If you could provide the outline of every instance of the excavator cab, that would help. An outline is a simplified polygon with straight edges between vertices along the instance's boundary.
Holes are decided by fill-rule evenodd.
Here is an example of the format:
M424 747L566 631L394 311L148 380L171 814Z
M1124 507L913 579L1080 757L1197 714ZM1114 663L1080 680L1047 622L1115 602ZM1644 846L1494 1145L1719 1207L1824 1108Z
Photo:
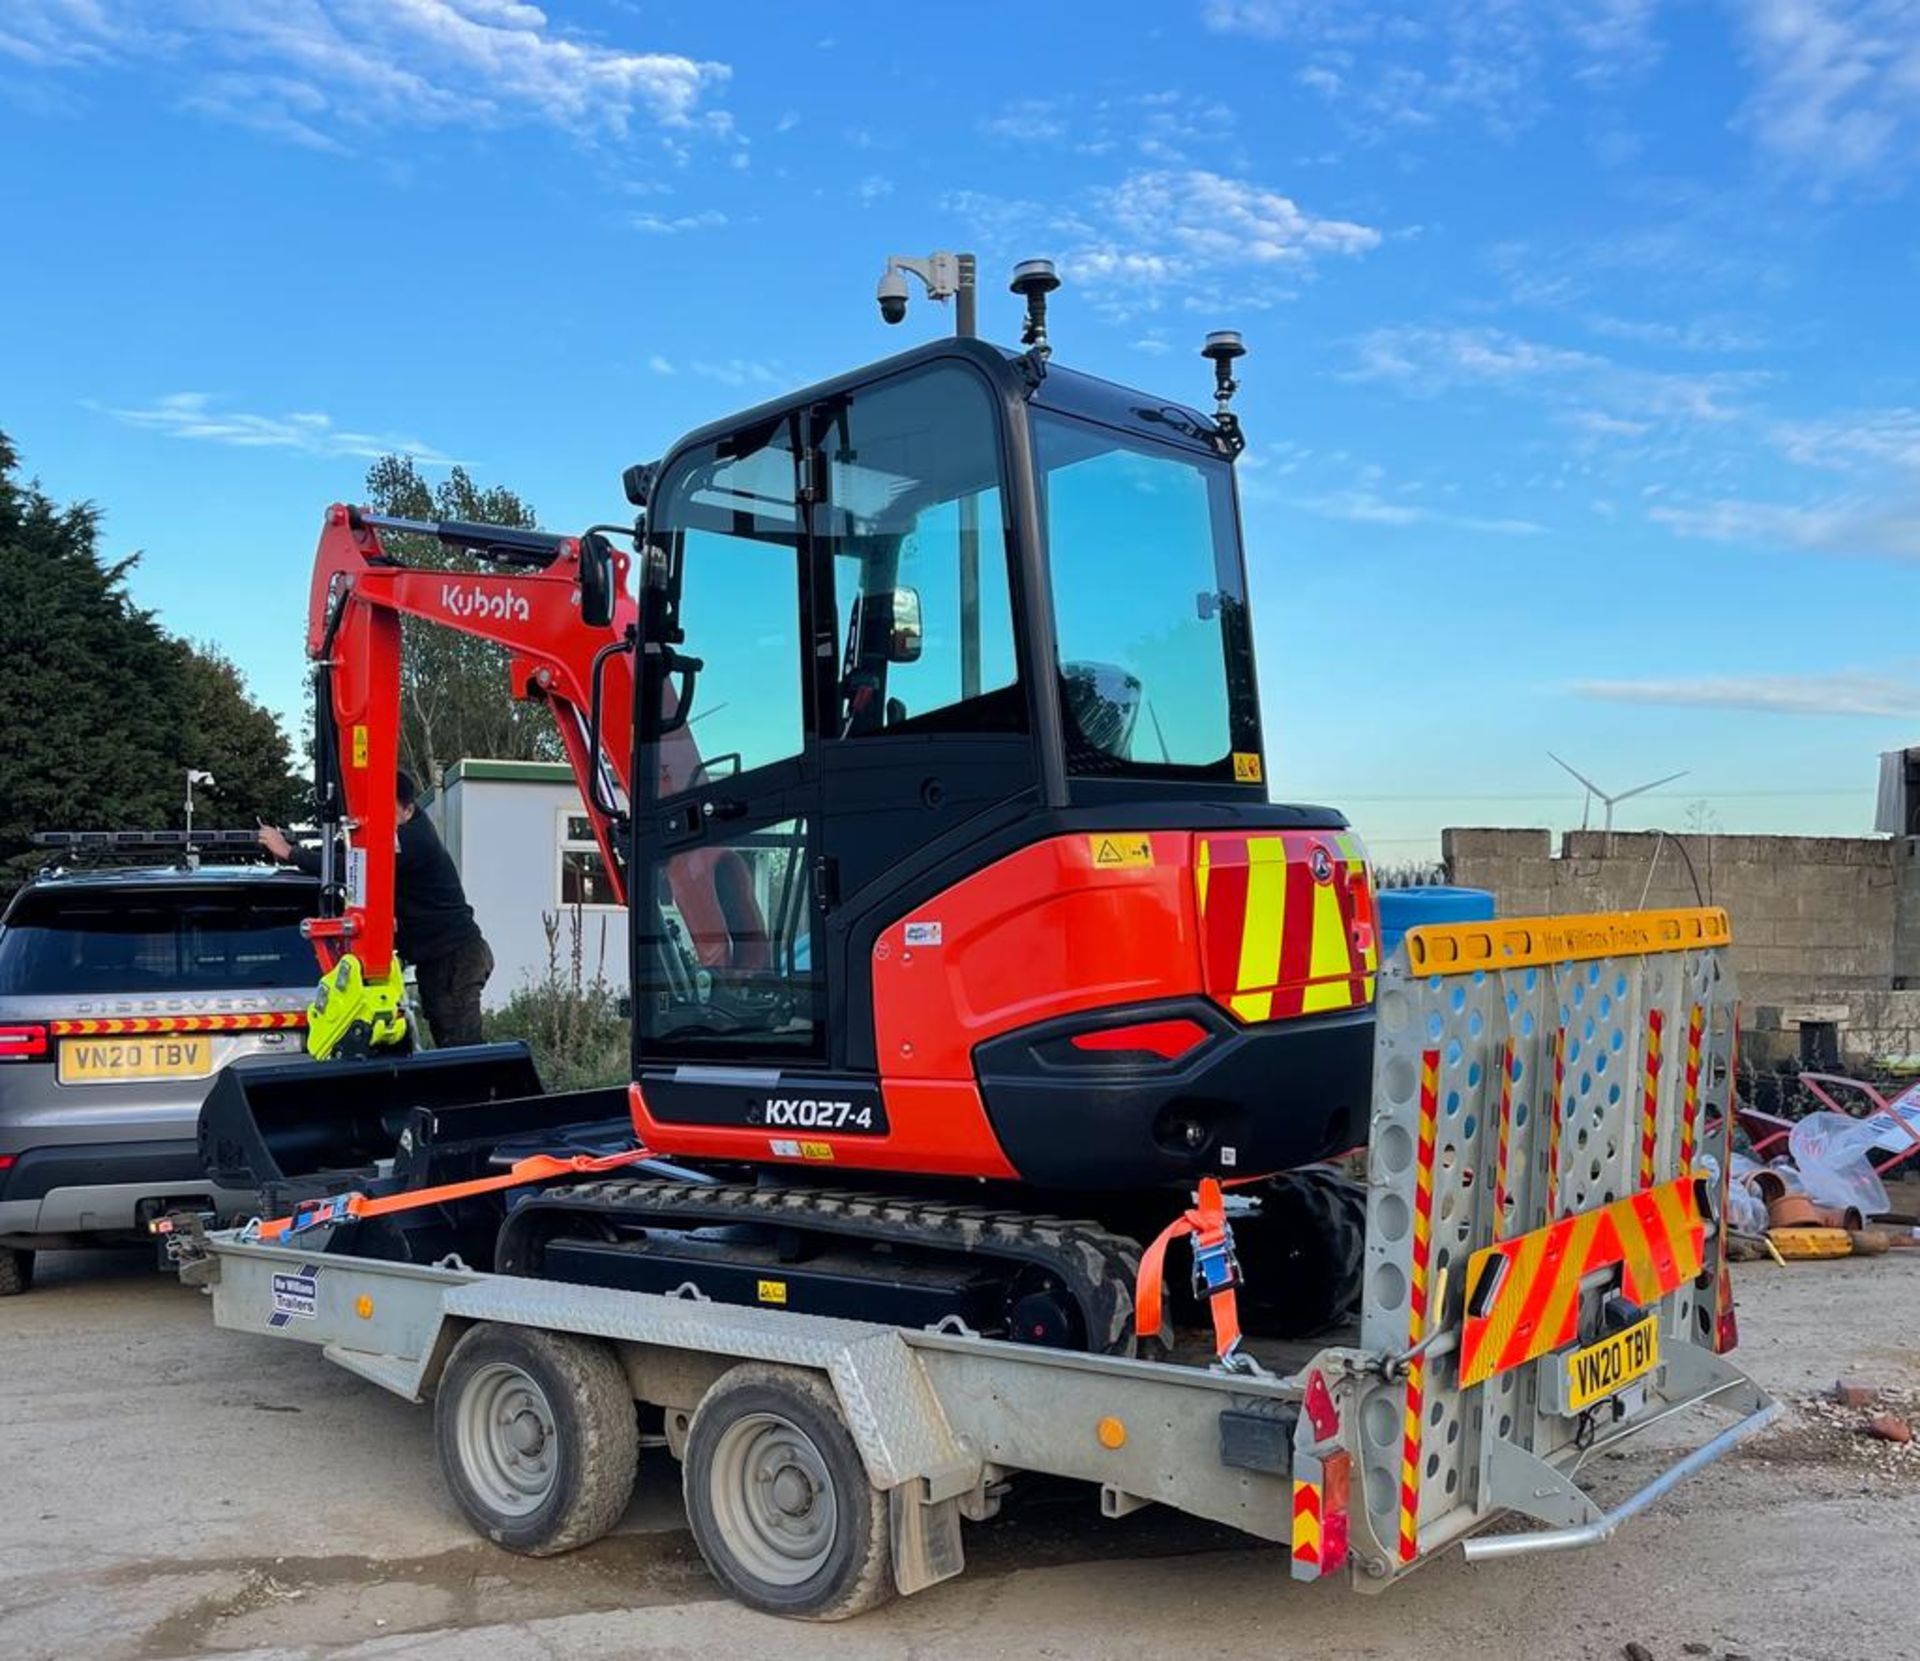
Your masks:
M1312 851L1283 834L1321 831L1323 869L1342 873L1319 952L1353 1030L1313 1048L1315 1086L1343 1078L1287 1149L1309 1159L1360 1140L1351 1117L1365 1097L1369 905L1358 851L1338 814L1268 805L1229 422L1052 365L1046 357L959 339L910 352L689 435L653 473L643 557L631 852L635 1116L648 1145L767 1161L798 1144L770 1131L837 1115L891 1131L827 1144L831 1163L1072 1183L1108 1177L1099 1159L1013 1157L982 1093L980 1046L1050 1016L1168 1004L1206 1040L1228 1036L1247 1014L1207 998L1208 945L1195 832L1219 831L1217 855L1270 881L1297 858L1313 913ZM1219 1126L1177 1114L1117 1157L1136 1180L1186 1180L1203 1147L1218 1161ZM1142 1103L1157 1092L1136 1075L1162 1060L1123 1041L1100 1069ZM1252 990L1271 994L1283 956L1278 917L1248 949ZM1211 946L1238 994L1240 917ZM1081 1083L1029 1054L1014 1064L1069 1091Z

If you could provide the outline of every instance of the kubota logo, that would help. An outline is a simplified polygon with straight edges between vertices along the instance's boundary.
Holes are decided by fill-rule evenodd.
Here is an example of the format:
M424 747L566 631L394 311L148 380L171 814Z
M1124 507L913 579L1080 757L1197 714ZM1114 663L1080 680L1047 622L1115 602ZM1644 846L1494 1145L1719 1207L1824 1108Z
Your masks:
M442 584L441 599L443 608L455 618L523 622L530 619L530 604L524 595L508 592L491 592L478 583L465 587L450 582Z

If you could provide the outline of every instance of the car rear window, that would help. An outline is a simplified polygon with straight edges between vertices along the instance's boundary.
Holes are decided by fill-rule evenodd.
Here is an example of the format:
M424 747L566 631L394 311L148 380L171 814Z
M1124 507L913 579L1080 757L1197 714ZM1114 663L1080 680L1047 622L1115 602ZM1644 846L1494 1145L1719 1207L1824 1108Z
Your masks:
M31 893L22 897L0 935L0 995L90 994L287 987L303 985L317 978L313 949L298 931L301 920L312 913L313 898L297 887L232 891L126 889Z

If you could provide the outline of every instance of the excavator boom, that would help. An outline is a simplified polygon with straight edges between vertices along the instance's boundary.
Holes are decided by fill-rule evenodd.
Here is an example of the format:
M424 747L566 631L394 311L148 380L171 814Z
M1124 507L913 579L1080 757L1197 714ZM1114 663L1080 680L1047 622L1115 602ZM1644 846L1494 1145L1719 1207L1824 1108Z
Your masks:
M633 657L637 606L625 586L631 558L594 531L580 538L465 523L407 521L337 504L326 512L312 578L306 643L317 681L317 783L322 832L322 914L309 928L326 973L351 952L368 984L386 980L393 960L397 807L394 788L402 721L402 618L417 618L492 642L508 650L511 691L549 708L616 892L624 904L624 851L616 828L631 788ZM453 570L404 564L387 552L381 532L428 535L499 569Z

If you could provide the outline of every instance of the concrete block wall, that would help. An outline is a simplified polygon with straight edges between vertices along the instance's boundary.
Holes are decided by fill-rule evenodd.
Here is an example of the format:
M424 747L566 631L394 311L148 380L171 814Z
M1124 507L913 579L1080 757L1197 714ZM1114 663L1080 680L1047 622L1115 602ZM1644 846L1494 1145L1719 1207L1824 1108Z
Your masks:
M1809 1019L1842 1018L1842 1042L1851 1054L1920 1054L1920 995L1903 991L1909 982L1920 988L1920 844L1908 839L1756 836L1662 836L1655 832L1567 832L1557 852L1546 830L1461 828L1443 832L1443 851L1451 882L1492 890L1501 915L1610 911L1699 904L1695 890L1729 911L1742 1000L1751 1020L1769 1008L1768 1028L1790 1038L1802 1011L1821 1006Z

